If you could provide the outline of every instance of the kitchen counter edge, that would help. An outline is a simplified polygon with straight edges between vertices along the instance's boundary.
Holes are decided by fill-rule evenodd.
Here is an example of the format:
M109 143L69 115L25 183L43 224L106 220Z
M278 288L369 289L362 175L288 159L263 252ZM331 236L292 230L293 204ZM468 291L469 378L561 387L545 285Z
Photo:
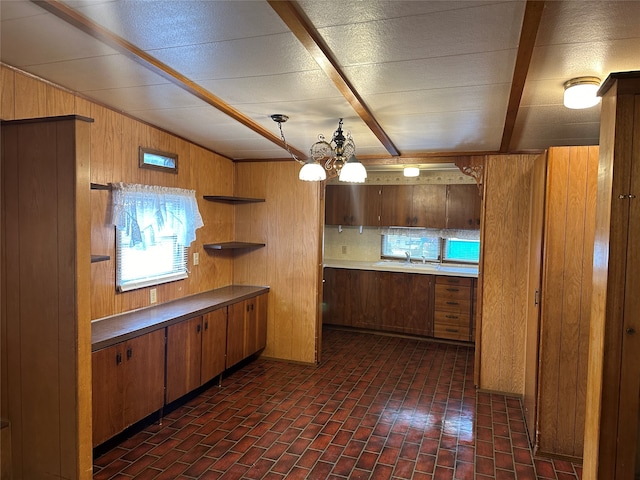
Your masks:
M332 260L325 260L323 264L323 268L335 268L382 271L386 271L403 273L424 274L464 277L478 278L478 266L448 266L444 265L434 266L419 264L414 264L408 265L404 262L386 261L354 261Z
M224 307L269 292L269 286L230 285L224 287L188 296L167 302L107 317L96 319L91 322L92 336L92 352L96 351L171 325Z

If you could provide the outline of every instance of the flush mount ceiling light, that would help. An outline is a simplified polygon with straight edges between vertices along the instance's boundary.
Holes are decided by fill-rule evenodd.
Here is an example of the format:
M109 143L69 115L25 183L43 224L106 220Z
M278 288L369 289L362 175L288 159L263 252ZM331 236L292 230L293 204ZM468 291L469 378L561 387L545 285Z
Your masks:
M569 80L564 83L564 106L571 109L583 109L593 107L599 103L600 99L597 94L600 84L600 79L596 77L580 77Z
M310 148L310 159L305 162L300 161L290 150L285 139L281 125L288 120L288 116L281 114L274 114L270 116L279 126L282 139L293 159L303 164L299 174L299 179L306 181L321 181L326 179L328 171L331 176L338 176L340 181L354 183L364 183L367 176L366 168L355 158L355 145L350 133L342 131L343 119L339 119L339 124L330 141L326 141L324 135L320 134L317 141Z
M404 167L403 172L404 176L407 177L418 177L420 173L420 171L418 167Z

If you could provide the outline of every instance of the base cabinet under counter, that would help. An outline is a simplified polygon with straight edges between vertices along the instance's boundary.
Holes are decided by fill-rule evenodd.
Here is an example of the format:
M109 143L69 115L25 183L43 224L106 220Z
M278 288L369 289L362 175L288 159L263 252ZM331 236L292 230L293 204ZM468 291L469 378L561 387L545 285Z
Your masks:
M345 326L395 333L400 333L468 342L473 340L473 319L472 312L474 287L477 279L469 277L460 277L452 276L325 267L324 272L323 305L323 324Z
M114 327L105 326L104 330L119 330L126 321L139 325L152 319L165 316L154 330L136 336L134 330L127 339L117 343L109 342L104 332L94 332L94 345L99 345L92 353L93 435L93 446L97 447L135 423L154 413L221 374L230 366L258 352L266 346L268 292L268 287L223 287L220 294L215 293L199 295L184 300L184 309L179 300L165 309L161 304L146 311L129 312L106 320L115 322ZM228 313L232 310L242 313L235 333L239 339L240 348L231 364L227 362L229 334ZM163 313L179 314L173 321ZM201 310L191 310L194 304Z

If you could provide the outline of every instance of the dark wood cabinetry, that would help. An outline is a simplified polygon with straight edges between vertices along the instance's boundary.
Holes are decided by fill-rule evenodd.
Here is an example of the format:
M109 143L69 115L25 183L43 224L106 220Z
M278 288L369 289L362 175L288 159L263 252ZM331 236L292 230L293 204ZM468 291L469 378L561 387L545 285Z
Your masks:
M264 348L266 344L267 298L264 294L229 306L227 336L226 341L227 345L226 368L229 368L244 359L254 354Z
M432 315L433 293L433 275L334 268L324 268L324 299L323 322L328 324L400 333L405 333L428 336L432 334L433 328Z
M227 327L227 307L215 310L204 315L202 321L201 371L200 378L202 384L203 384L214 378L225 370L226 343Z
M478 188L475 184L458 184L447 186L446 212L446 228L451 229L480 229L481 199Z
M437 276L435 288L434 323L434 336L440 338L467 341L471 340L471 332L470 323L471 317L472 297L473 291L471 278L467 278L443 276Z
M193 318L167 327L167 369L166 402L169 403L183 396L201 385L200 379L201 367L202 337L202 316Z
M95 446L105 441L142 418L162 408L164 401L164 360L165 330L162 329L95 352L92 356L93 379L92 383L93 399L93 445Z
M383 185L382 190L381 225L388 226L422 227L429 228L444 228L446 224L446 185L433 185Z
M380 191L381 187L376 185L328 185L326 188L325 215L325 224L330 225L365 226L376 226L380 225Z

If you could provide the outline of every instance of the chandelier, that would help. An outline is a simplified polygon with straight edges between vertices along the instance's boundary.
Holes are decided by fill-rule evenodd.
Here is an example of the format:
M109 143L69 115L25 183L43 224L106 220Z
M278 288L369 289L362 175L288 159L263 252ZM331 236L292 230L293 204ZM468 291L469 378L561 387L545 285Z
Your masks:
M333 134L331 140L327 141L323 134L318 135L318 140L310 148L310 158L305 162L298 159L291 151L285 139L281 124L288 120L288 116L281 114L274 114L270 116L279 126L282 140L293 159L303 164L299 174L299 179L305 181L321 181L327 179L327 172L331 177L338 176L339 181L354 183L364 183L367 176L366 168L355 158L355 144L350 132L343 132L343 118L339 120L338 128Z

